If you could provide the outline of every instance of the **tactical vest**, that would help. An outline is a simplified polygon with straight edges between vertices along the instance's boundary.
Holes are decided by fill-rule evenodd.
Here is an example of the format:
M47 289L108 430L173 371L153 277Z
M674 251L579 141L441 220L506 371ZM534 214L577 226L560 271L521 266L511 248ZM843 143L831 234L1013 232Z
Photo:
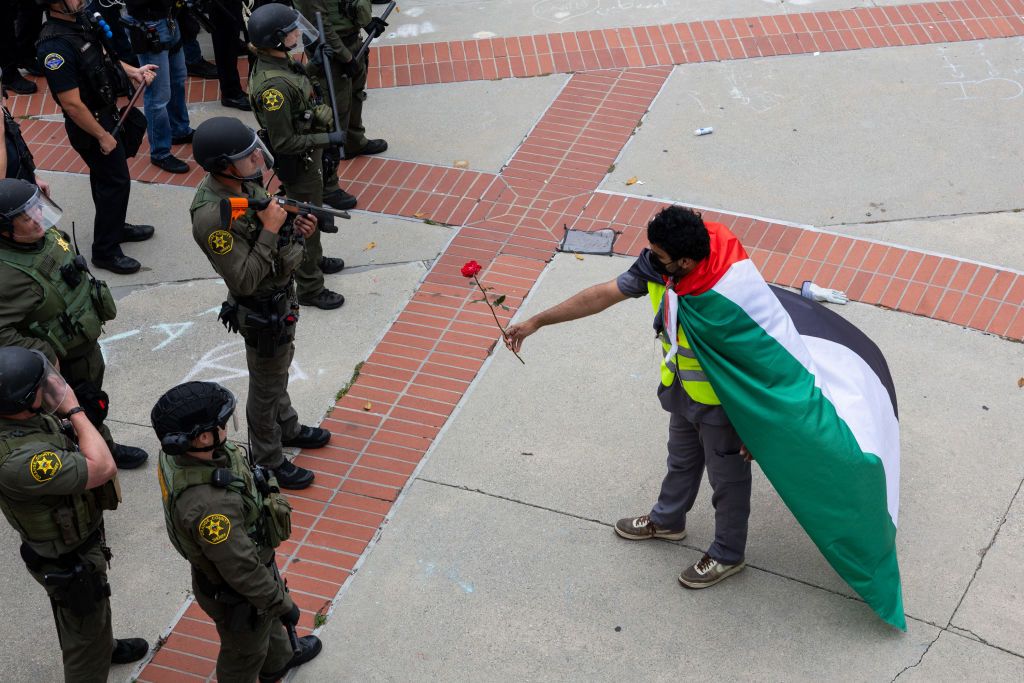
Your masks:
M663 359L672 348L664 333L659 334L663 349L660 370L661 382L664 387L670 387L677 376L684 390L696 402L707 405L720 405L721 403L710 384L689 344L683 328L679 325L677 331L677 353L674 358L674 368ZM649 297L656 315L660 311L666 288L664 284L648 282Z
M294 69L285 64L278 63L282 60L260 56L250 76L249 90L258 96L266 90L270 81L279 79L287 83L293 97L290 101L293 126L296 132L303 134L309 133L312 126L312 108L319 102L310 77L301 66L296 64ZM253 112L262 129L266 127L266 123L261 116L265 113L255 106Z
M9 522L38 554L53 558L73 551L102 524L102 507L94 489L79 494L35 497L30 501L12 500L0 493L0 509ZM77 445L61 433L59 424L55 418L43 416L47 429L28 423L20 424L15 428L6 423L0 431L0 466L4 465L9 458L29 444L52 443L58 450L77 450Z
M158 478L162 497L166 529L172 544L182 556L212 579L217 580L220 576L214 564L205 558L199 545L191 536L179 534L175 524L174 508L182 493L193 486L212 485L214 476L218 468L211 464L207 466L195 465L182 465L176 456L171 456L161 451L159 457ZM246 533L258 544L263 545L262 513L263 499L255 486L252 473L243 454L235 444L227 443L220 448L227 454L230 464L229 470L235 479L224 488L239 494L242 498Z
M101 334L103 322L112 319L117 312L107 284L92 279L87 272L77 271L80 281L73 289L62 275L61 266L74 268L74 254L64 236L55 228L47 230L41 249L34 251L22 251L0 246L0 261L32 278L43 291L43 301L14 327L20 334L42 340L50 344L59 359L73 356L74 352L93 345Z
M81 80L79 87L81 100L96 116L116 108L117 97L127 93L128 83L121 72L106 55L100 43L82 27L76 23L57 20L50 18L45 23L40 32L37 46L51 39L58 38L67 44L76 55L79 61L79 73ZM53 96L60 106L60 102L54 92Z

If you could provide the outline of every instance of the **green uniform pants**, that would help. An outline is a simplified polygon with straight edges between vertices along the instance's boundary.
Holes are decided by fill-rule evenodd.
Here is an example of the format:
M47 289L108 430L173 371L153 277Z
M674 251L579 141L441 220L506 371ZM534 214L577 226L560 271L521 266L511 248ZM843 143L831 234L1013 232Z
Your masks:
M216 667L217 683L253 683L259 674L271 674L281 670L288 664L294 654L285 628L278 618L257 613L251 624L251 628L231 628L231 611L238 608L219 602L203 591L193 578L193 590L198 603L214 622L221 641ZM254 609L245 602L241 608Z
M106 683L111 663L111 656L114 646L109 598L103 598L92 613L83 617L76 616L68 610L53 603L51 599L63 661L64 678L67 683ZM106 562L99 544L95 544L89 551L82 553L82 559L91 564L106 582ZM51 567L44 566L40 573L29 571L32 576L51 596L57 591L57 587L44 586L43 575L47 573L67 571L64 567L55 564Z
M292 406L288 392L289 370L294 353L294 342L279 345L274 357L260 358L255 347L246 344L246 357L249 374L249 386L246 411L252 454L256 463L274 469L283 464L282 439L291 439L299 434L301 427L297 413Z
M299 162L301 171L295 179L287 182L282 181L286 196L292 199L322 206L324 190L324 182L322 170L322 149L316 149L309 153L311 161L307 167L303 162ZM320 260L323 255L321 240L321 232L319 228L305 240L305 256L300 266L295 272L297 294L300 299L315 297L324 289L324 276L320 267Z
M347 156L357 154L367 143L362 114L363 104L367 97L366 90L367 72L369 61L369 50L363 60L364 68L358 78L352 79L344 75L339 68L332 66L332 72L340 124L347 132L344 150ZM345 47L354 54L363 43L358 33L343 41Z
M100 346L96 343L83 355L60 359L60 371L66 382L73 388L86 381L90 382L98 389L102 389L105 370L105 364ZM96 427L112 452L115 444L111 434L105 423Z

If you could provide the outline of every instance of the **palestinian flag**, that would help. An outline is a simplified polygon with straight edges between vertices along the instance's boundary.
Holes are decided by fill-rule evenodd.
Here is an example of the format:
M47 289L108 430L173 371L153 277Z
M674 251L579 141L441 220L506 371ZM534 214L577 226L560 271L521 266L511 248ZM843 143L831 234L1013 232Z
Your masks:
M851 323L819 304L788 291L768 286L734 235L724 225L706 223L711 237L711 255L666 293L665 310L676 304L682 329L737 432L787 506L837 573L888 623L906 631L895 542L899 485L899 429L895 389L885 360L877 346Z

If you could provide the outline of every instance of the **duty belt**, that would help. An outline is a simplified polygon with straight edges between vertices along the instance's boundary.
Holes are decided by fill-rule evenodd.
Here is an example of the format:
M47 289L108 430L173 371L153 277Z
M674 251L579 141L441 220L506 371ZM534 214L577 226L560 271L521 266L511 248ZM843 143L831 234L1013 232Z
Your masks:
M66 568L70 567L81 561L81 555L88 551L100 541L101 532L98 528L81 544L72 551L63 554L55 558L51 558L40 555L33 550L30 546L23 542L20 547L20 554L27 567L32 571L40 573L45 565L55 565Z

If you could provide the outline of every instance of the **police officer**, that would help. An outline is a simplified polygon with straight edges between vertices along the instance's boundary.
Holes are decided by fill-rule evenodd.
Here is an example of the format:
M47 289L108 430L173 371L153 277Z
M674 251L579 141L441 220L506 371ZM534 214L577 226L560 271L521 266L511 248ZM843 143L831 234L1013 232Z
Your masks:
M228 288L228 299L222 307L221 320L230 331L239 331L245 340L249 385L246 413L253 455L257 463L274 470L282 488L301 489L311 485L315 474L286 460L281 447L320 448L331 438L326 430L301 425L288 395L288 372L294 353L294 338L299 309L292 275L304 258L303 238L308 238L316 228L316 218L298 215L294 220L273 201L264 210L242 209L225 214L222 200L234 198L243 204L249 200L264 200L270 195L260 183L274 162L272 156L252 129L232 117L214 117L200 124L193 139L193 158L209 173L200 184L192 204L193 237Z
M92 263L98 267L122 274L134 273L142 267L139 262L123 253L120 243L147 240L154 234L153 226L125 224L130 192L130 180L125 147L124 126L118 139L111 134L118 120L117 97L128 84L122 82L124 73L139 85L151 83L155 66L149 65L138 68L120 61L120 69L106 54L99 40L99 32L87 27L89 21L81 10L86 0L36 1L48 7L48 17L37 44L37 55L51 92L62 109L69 141L88 166L95 212Z
M373 17L371 0L295 0L294 5L309 21L314 21L316 12L321 12L324 21L326 35L321 38L330 49L333 82L340 121L347 134L344 146L344 157L348 159L361 155L378 154L387 150L387 142L382 139L367 139L362 118L363 103L366 98L366 86L369 51L358 63L354 58L362 43L361 28L387 27L381 19ZM337 177L327 178L328 190L337 185Z
M37 185L45 194L49 195L49 185L43 181L37 179L34 172L36 168L33 156L21 132L19 125L2 101L6 96L6 89L0 86L0 109L2 109L2 118L0 118L0 135L3 139L3 145L0 145L0 178L19 178ZM0 79L4 71L0 70Z
M249 80L249 92L254 113L265 134L276 163L275 169L287 196L318 205L323 203L322 158L324 147L343 144L342 131L327 132L333 127L333 113L329 106L320 102L304 67L298 60L304 59L304 46L315 41L318 34L296 10L281 4L269 4L253 10L248 23L249 42L257 49L257 60ZM306 254L303 263L295 274L299 304L333 310L344 303L344 296L325 288L324 275L343 270L344 261L339 258L324 257L321 242L321 228L333 223L332 218L318 217L320 227L306 239ZM355 206L354 199L346 208Z
M38 187L24 180L2 179L0 183L0 292L0 346L20 346L38 350L59 368L65 378L76 390L89 416L100 431L120 468L129 469L142 465L149 455L141 449L114 443L104 422L108 407L108 397L102 389L105 366L98 340L103 323L116 317L116 308L108 286L91 275L83 257L77 255L67 236L55 227L62 212Z
M106 683L110 665L138 661L148 652L148 643L142 639L113 640L106 568L112 554L105 544L103 511L116 509L119 499L115 465L105 441L87 417L73 392L40 352L19 347L0 347L0 510L22 539L20 553L32 577L44 587L50 599L62 652L65 681ZM64 429L57 417L66 421Z
M216 669L219 683L251 683L258 674L260 682L276 681L288 671L319 655L323 645L315 635L288 641L300 619L300 608L293 602L276 567L274 548L290 535L290 506L279 491L276 480L261 467L252 467L241 448L227 441L226 425L235 408L235 396L216 383L188 381L167 391L151 410L151 423L162 445L159 461L159 477L167 531L173 546L191 565L193 590L198 604L214 620L221 642Z

